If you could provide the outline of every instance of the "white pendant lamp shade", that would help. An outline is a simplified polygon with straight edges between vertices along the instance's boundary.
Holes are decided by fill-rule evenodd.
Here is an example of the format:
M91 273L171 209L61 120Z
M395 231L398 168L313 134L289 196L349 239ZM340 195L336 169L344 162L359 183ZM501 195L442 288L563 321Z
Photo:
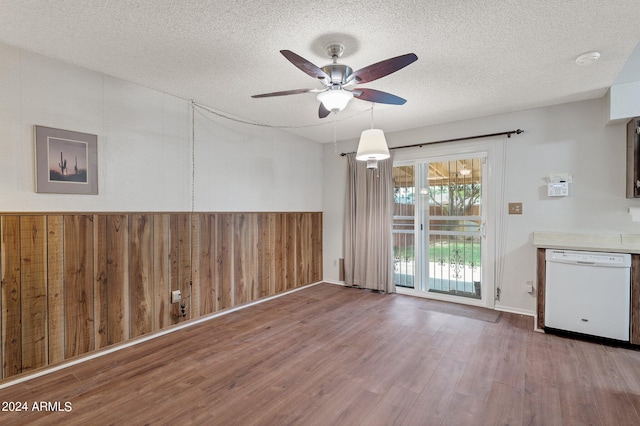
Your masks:
M379 129L369 129L362 132L356 155L356 160L362 161L373 160L383 160L389 158L390 156L385 137L383 131Z
M335 112L343 110L354 96L352 92L345 90L326 90L328 91L321 92L317 95L317 99L323 104L326 109L330 111Z

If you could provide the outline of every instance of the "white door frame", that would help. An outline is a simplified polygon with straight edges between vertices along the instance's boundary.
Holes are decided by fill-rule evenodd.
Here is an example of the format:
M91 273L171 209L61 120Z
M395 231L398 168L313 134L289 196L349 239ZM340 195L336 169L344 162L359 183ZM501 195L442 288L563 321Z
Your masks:
M481 299L469 299L462 297L417 291L413 289L397 287L396 291L401 294L406 294L467 304L494 308L496 290L500 285L501 271L496 267L498 250L503 236L497 226L504 222L499 219L505 214L503 206L504 182L504 160L506 137L497 137L481 140L457 142L429 146L425 144L423 148L409 148L394 152L394 166L416 164L429 160L433 162L438 158L455 158L479 156L486 155L483 177L483 215L486 223L484 244L482 248L482 274L483 290ZM417 270L416 275L421 272Z

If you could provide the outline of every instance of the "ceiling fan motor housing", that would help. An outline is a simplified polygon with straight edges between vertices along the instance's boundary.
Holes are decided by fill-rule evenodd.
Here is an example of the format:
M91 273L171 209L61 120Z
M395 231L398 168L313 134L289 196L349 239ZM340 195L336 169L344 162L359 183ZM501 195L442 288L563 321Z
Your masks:
M347 78L351 75L353 71L351 67L345 65L339 64L330 64L320 68L330 77L331 81L324 84L329 85L327 86L336 84L341 85L346 84Z

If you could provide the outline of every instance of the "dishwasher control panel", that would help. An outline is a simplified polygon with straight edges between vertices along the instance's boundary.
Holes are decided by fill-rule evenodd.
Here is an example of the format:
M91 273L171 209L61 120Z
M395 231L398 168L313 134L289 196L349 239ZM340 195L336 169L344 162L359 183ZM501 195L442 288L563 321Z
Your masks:
M546 252L546 260L565 263L570 263L586 265L608 266L621 267L630 267L631 263L631 255L624 253L606 253L585 251L553 250L548 249Z

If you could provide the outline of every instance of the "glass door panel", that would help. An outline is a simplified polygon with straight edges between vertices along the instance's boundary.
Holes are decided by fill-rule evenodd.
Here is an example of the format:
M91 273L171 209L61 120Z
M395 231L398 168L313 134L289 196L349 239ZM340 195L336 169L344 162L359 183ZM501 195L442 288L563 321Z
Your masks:
M414 288L415 266L415 167L412 165L394 167L393 171L394 175L394 194L393 233L394 277L395 286L409 288Z
M470 158L456 158L394 166L395 203L393 221L394 278L396 286L423 293L464 297L474 299L482 299L482 251L485 219L482 204L484 156Z
M483 157L446 160L422 164L427 180L423 186L428 189L428 213L424 219L428 225L428 232L425 238L428 248L428 257L423 257L428 266L428 278L425 282L426 291L430 292L478 299L482 297L481 279L482 275L481 252L484 224L482 208L482 183Z

